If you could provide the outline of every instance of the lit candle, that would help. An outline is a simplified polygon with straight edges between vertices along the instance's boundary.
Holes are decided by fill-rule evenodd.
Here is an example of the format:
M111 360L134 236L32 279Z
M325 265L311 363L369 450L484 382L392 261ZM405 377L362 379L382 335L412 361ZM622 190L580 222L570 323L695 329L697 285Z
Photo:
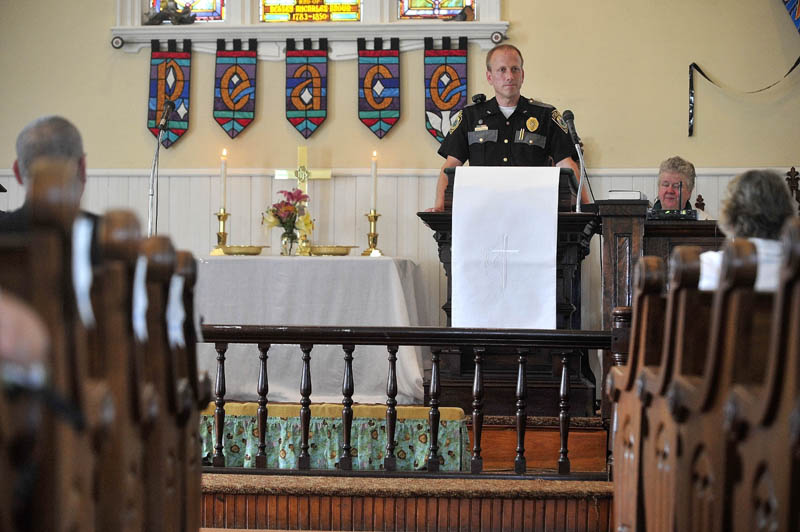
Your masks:
M222 209L225 209L226 205L226 192L227 170L227 149L223 149L220 158L221 165L220 169L220 173L222 193Z
M297 151L297 168L303 167L307 167L307 146L298 146Z
M371 162L372 191L371 202L371 209L376 211L377 197L377 151L373 151Z

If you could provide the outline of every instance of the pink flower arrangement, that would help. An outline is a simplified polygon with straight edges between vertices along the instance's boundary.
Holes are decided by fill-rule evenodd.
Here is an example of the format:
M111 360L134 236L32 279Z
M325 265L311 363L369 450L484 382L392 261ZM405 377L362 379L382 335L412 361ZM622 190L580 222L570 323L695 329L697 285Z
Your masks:
M297 219L305 215L303 203L309 200L309 196L299 189L294 188L290 191L282 190L278 193L283 195L284 199L273 204L267 210L264 214L262 222L269 227L274 227L281 226L285 233L295 233Z

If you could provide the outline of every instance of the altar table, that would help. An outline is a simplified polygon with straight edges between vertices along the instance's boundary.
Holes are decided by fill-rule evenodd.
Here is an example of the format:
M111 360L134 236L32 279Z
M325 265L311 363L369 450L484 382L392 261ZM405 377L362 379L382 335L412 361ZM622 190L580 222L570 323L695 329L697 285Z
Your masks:
M427 326L420 269L414 262L406 258L349 256L339 257L220 256L199 259L195 301L197 312L206 324L321 326ZM386 403L387 349L381 346L357 346L353 356L354 390L353 400L360 403ZM301 351L297 345L273 345L268 352L269 402L298 402L302 368ZM252 401L257 399L259 353L255 345L230 344L226 356L226 400ZM343 353L341 346L317 345L311 353L312 402L342 402ZM421 349L401 346L397 354L398 404L423 404L423 366ZM213 344L198 345L199 366L213 377L216 373L216 353Z

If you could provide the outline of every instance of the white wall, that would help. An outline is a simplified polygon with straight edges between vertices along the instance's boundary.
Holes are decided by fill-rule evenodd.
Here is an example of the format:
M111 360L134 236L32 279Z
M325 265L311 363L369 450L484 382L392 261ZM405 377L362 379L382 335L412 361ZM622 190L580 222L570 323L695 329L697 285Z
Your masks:
M431 205L436 181L436 169L409 170L383 169L379 176L378 211L382 215L378 223L379 247L386 255L407 257L421 265L425 286L428 316L434 317L431 325L445 324L444 313L439 310L446 298L446 280L438 259L438 254L432 231L425 227L415 214ZM220 187L217 169L183 169L179 170L162 170L160 177L159 232L172 238L177 248L191 250L197 257L207 255L216 244L217 219L211 214L220 208ZM353 253L360 253L366 246L368 223L364 215L369 207L371 182L367 169L335 170L332 180L310 182L311 212L317 223L313 238L315 242L359 246ZM279 229L265 233L260 223L260 212L276 199L277 191L291 186L294 181L274 181L269 171L229 169L228 209L231 213L228 232L230 244L270 245L263 253L279 254ZM148 170L92 170L87 183L83 201L84 208L99 214L110 208L130 208L138 214L144 233L147 224ZM636 169L589 169L596 199L605 199L609 189L636 189L644 191L650 199L656 198L655 168ZM600 235L594 237L589 258L585 262L583 272L583 328L599 330L601 306ZM720 201L729 180L743 169L735 168L700 168L696 183L696 192L704 196L707 213L716 218ZM0 195L0 210L13 209L22 204L24 193L9 171L0 172L0 182L10 191ZM782 175L787 168L776 168Z

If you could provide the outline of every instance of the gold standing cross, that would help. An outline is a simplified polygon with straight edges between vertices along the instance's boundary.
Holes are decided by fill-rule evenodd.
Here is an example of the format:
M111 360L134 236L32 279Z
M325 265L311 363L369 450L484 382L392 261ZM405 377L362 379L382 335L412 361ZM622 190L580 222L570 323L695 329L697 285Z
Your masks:
M331 169L309 169L307 161L307 146L298 146L297 155L297 168L293 170L285 169L276 169L274 179L297 179L297 187L308 195L308 180L313 179L331 179Z
M311 179L331 179L331 169L316 169L312 170L308 168L307 155L307 146L298 146L297 155L297 166L296 170L285 170L277 169L275 172L275 179L297 179L297 188L308 194L308 181ZM313 226L308 232L300 231L300 239L298 251L298 255L310 255L311 237ZM308 202L303 202L306 212L309 212L308 206Z

